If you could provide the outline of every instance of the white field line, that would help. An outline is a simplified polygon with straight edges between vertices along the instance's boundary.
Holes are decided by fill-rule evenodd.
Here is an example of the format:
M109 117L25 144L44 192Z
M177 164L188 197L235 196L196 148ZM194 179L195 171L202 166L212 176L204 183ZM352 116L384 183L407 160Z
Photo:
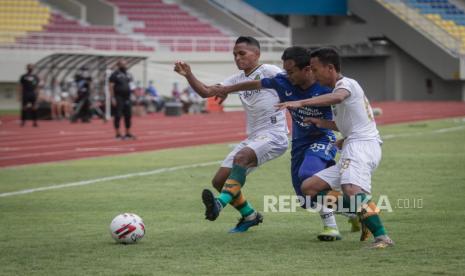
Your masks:
M134 173L113 176L94 179L76 182L66 183L65 184L53 185L43 187L14 191L15 192L0 193L0 197L7 197L26 194L37 192L59 189L65 188L82 186L95 184L97 183L130 178L144 176L159 174L167 172L171 172L180 170L193 168L204 167L213 165L217 165L222 161L214 161L210 162L188 165L178 166L166 168L162 168L150 171Z
M465 125L461 125L461 126L452 127L448 128L444 128L430 131L431 132L413 132L415 133L398 134L384 135L381 137L383 141L384 140L395 138L406 137L417 136L429 134L439 134L443 133L459 131L465 129Z
M115 180L124 179L135 177L151 175L191 168L203 167L212 165L217 164L222 161L213 161L211 162L201 163L189 165L179 166L168 168L163 168L151 171L134 173L122 175L113 176L82 181L48 186L31 189L28 189L11 192L4 193L0 193L0 197L6 197L19 195L26 194L43 191L66 188L72 187L89 185L97 183ZM428 133L429 132L416 132L414 133L403 134L395 135L386 135L381 138L383 139L390 139L400 137L416 136ZM443 133L457 131L465 129L465 126L456 126L458 127L453 127L434 130L429 133Z

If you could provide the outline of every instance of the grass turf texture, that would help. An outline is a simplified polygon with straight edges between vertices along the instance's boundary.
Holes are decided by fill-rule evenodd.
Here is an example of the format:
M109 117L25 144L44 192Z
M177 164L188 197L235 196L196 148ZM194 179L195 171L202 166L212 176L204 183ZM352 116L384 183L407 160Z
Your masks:
M238 213L228 206L215 223L204 220L200 195L202 188L208 187L217 165L98 183L91 185L0 198L0 249L0 275L133 275L214 274L223 273L288 275L293 274L372 274L376 273L404 275L433 274L462 274L465 268L463 229L465 221L463 196L465 192L465 122L462 118L387 126L380 128L385 140L383 147L383 160L373 179L375 199L381 194L388 196L395 212L382 214L387 230L396 242L396 247L375 251L365 249L366 243L360 243L358 233L349 233L349 226L343 217L337 217L344 240L332 243L318 242L316 236L321 229L319 215L300 210L294 213L265 213L265 223L244 234L226 234L227 230L235 224ZM231 149L225 144L81 160L0 169L0 193L162 168L221 160ZM263 210L263 195L293 195L289 172L289 153L277 160L268 163L250 175L244 189L247 199L259 210ZM108 232L108 226L113 217L122 212L134 212L142 217L146 225L147 234L139 244L125 246L114 243ZM417 202L422 199L422 208L400 208ZM453 130L449 132L436 131L444 128Z

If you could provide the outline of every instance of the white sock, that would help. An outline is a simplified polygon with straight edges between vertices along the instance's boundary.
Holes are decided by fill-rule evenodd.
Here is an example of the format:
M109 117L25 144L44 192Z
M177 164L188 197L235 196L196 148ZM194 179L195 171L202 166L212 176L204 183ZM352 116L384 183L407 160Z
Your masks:
M257 215L257 213L255 210L254 212L246 217L245 218L246 221L249 221L255 219Z
M321 207L319 211L320 216L322 220L324 226L330 227L333 228L338 229L336 221L333 210L328 208L324 206L319 205L318 207Z

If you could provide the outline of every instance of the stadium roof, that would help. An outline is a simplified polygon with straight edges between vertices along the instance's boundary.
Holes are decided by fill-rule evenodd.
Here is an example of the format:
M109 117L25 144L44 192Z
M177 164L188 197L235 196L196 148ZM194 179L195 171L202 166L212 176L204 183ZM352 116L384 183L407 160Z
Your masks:
M60 82L69 80L69 78L74 76L81 68L86 67L93 79L104 79L107 69L114 69L118 60L125 60L127 64L128 69L142 61L147 60L146 56L113 55L78 54L71 53L58 53L47 56L35 63L35 71L45 83L49 83L53 80L56 80Z

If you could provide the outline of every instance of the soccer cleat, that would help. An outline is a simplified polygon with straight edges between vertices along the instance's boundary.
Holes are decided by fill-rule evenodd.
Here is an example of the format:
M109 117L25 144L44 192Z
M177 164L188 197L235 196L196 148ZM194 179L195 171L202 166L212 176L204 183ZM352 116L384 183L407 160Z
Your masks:
M205 206L205 217L207 220L214 221L219 215L221 208L221 203L216 199L214 195L210 190L206 189L204 189L202 193L202 199L203 203Z
M358 217L354 216L356 217L350 217L347 222L351 224L351 232L359 232L361 229L361 223Z
M317 236L320 241L332 241L341 240L342 238L342 236L340 234L340 233L337 228L327 227L329 226L324 226L324 230Z
M376 237L374 241L369 247L369 248L374 249L381 249L393 246L394 244L393 240L388 237L389 236L383 235L382 236Z
M135 136L129 133L125 135L123 139L126 140L134 140L137 138Z
M245 232L251 227L256 226L263 222L263 217L258 211L253 219L247 220L246 217L242 217L234 228L230 229L228 233L240 233Z

